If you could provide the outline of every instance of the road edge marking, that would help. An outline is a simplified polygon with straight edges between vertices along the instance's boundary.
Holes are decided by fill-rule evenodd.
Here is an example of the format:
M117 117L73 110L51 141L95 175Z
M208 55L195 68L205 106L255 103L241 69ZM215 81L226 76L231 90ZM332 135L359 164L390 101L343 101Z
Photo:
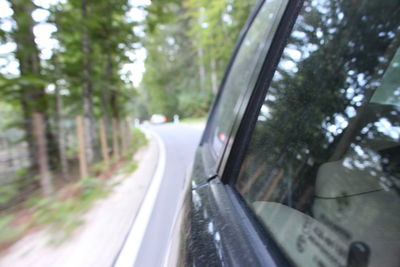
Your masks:
M150 186L141 205L127 238L113 266L116 267L131 267L135 265L138 254L153 210L158 194L164 173L166 162L166 153L165 146L159 135L155 132L149 129L141 128L145 133L150 135L155 138L159 148L159 154L157 167Z
M164 256L163 255L162 267L168 267L171 260L171 252L173 244L172 245L173 235L175 230L178 222L178 219L182 211L182 207L183 207L186 196L186 193L191 194L191 192L187 192L186 190L191 191L191 176L193 169L194 163L194 159L193 159L185 171L185 178L184 183L182 189L181 196L178 201L177 208L174 215L173 221L168 237L168 242L166 252Z

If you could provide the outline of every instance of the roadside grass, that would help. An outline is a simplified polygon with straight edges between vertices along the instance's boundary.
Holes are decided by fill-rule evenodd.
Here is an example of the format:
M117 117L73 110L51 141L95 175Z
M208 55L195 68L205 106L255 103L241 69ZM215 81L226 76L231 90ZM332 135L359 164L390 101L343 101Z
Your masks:
M37 194L30 197L22 204L22 208L8 213L0 214L0 251L4 250L27 233L36 229L47 226L50 231L50 244L56 246L60 244L67 239L74 231L78 227L83 224L82 215L90 209L95 201L105 197L110 193L112 188L119 183L109 183L108 178L117 174L128 174L134 172L137 167L137 163L133 161L132 157L140 147L147 145L148 142L145 136L140 130L135 128L133 141L129 150L120 160L113 163L107 171L100 163L93 166L92 172L98 174L98 177L88 177L65 185L58 190L52 197L44 198ZM107 175L103 174L108 171Z
M140 129L134 127L133 132L135 142L133 144L132 149L136 152L139 148L148 144L148 141L145 135Z
M206 117L201 117L203 118L185 118L180 120L181 123L206 123L207 119Z
M106 184L107 181L92 177L88 177L66 187L59 191L58 194L50 198L46 198L34 197L27 202L27 208L33 211L29 224L32 226L39 226L48 225L52 234L50 242L54 245L60 244L63 241L79 226L84 222L79 218L90 208L95 201L101 198L106 197L111 190Z
M137 163L135 162L130 162L126 164L120 169L120 173L123 174L129 174L135 171L137 167Z
M8 246L10 241L14 240L20 236L27 230L27 226L12 225L12 223L15 219L16 216L12 214L8 214L8 215L0 217L0 249L1 249Z

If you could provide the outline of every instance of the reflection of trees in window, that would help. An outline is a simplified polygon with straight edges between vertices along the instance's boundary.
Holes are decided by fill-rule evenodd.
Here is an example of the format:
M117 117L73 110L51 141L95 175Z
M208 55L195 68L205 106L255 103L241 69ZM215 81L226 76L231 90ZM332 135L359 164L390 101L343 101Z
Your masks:
M380 80L398 46L399 40L398 32L400 17L398 1L391 0L379 1L324 1L306 1L302 12L287 45L269 91L250 144L247 167L242 169L239 188L246 187L248 198L265 200L266 195L271 199L284 198L285 202L291 203L293 198L302 201L297 192L291 193L290 188L307 186L311 193L318 165L329 160L346 131L349 132L352 124L360 124L363 103L368 102L371 95L380 84ZM343 147L347 149L351 141L363 140L364 136L355 136L355 130ZM275 188L274 193L267 193L272 184ZM248 178L253 182L252 186L245 185ZM254 171L264 165L260 174ZM263 179L254 179L255 174ZM311 203L304 203L305 207Z
M269 0L264 3L242 42L231 67L221 95L220 101L216 110L214 126L212 132L213 137L217 136L223 142L227 142L226 137L229 136L233 123L232 115L237 113L240 108L246 92L254 87L259 72L268 49L271 42L271 38L275 31L280 18L288 1L274 0Z

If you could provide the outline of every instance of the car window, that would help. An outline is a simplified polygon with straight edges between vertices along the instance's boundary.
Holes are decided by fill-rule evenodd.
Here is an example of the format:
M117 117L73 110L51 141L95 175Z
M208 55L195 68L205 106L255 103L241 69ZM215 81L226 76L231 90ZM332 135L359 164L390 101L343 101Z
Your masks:
M400 2L396 0L347 1L306 0L283 53L261 109L235 185L244 200L257 216L267 232L295 265L302 266L400 266L400 152Z
M243 96L247 90L251 90L255 84L257 76L272 40L273 35L277 28L279 20L282 15L288 1L286 0L267 0L262 6L250 27L239 48L224 85L218 105L214 115L210 129L210 134L213 151L218 158L221 155L230 134L231 129L235 119L235 115L243 101Z

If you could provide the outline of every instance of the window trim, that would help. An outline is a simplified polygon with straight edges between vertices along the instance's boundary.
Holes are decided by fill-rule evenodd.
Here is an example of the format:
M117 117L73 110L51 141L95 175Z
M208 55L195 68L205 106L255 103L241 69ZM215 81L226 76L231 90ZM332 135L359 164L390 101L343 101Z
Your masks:
M219 85L217 94L213 102L209 111L210 116L207 121L206 127L203 134L201 138L200 145L202 145L209 142L211 135L210 128L213 123L215 119L215 111L220 101L221 95L226 83L227 78L231 71L232 66L237 56L238 52L245 37L249 29L260 10L262 6L266 0L260 0L256 5L252 11L250 15L242 29L239 35L238 39L236 43L231 57L230 58L222 79L220 85Z
M236 189L236 188L229 184L224 185L226 193L230 200L231 204L235 209L236 213L241 219L241 223L243 228L247 233L255 246L258 247L262 246L268 250L268 254L273 258L277 266L297 266L284 252L277 241L273 238L270 232L264 227L262 223L258 217L249 207L245 201L242 196Z
M217 92L217 94L211 107L209 113L210 114L207 121L206 126L200 141L200 146L204 146L203 155L203 160L205 164L208 177L214 176L218 172L218 168L223 157L225 153L227 144L222 148L222 152L219 157L215 152L211 141L213 137L211 130L215 123L216 111L219 105L222 93L225 89L226 82L237 56L239 50L250 28L262 7L267 0L260 0L254 7L240 33L232 54L230 58ZM233 125L237 124L240 119L237 114L234 114ZM227 137L230 138L232 134L232 130ZM243 103L243 99L240 103L241 106Z
M228 265L235 265L240 266L244 265L259 266L294 266L288 257L282 251L276 242L267 234L263 234L264 229L260 227L256 227L254 223L256 219L255 215L248 215L245 209L247 208L240 200L240 196L232 189L230 185L225 185L217 179L209 182L208 186L197 190L197 193L205 197L203 204L207 209L212 211L212 221L221 237L221 247L224 257L223 261L228 263Z
M245 152L249 144L251 135L255 126L259 112L266 96L274 74L288 40L303 4L305 0L289 0L274 36L270 47L258 76L256 84L249 97L249 101L242 112L240 117L238 116L233 126L230 137L234 140L231 144L227 144L218 165L218 176L221 177L222 182L234 186L242 163L244 158Z

